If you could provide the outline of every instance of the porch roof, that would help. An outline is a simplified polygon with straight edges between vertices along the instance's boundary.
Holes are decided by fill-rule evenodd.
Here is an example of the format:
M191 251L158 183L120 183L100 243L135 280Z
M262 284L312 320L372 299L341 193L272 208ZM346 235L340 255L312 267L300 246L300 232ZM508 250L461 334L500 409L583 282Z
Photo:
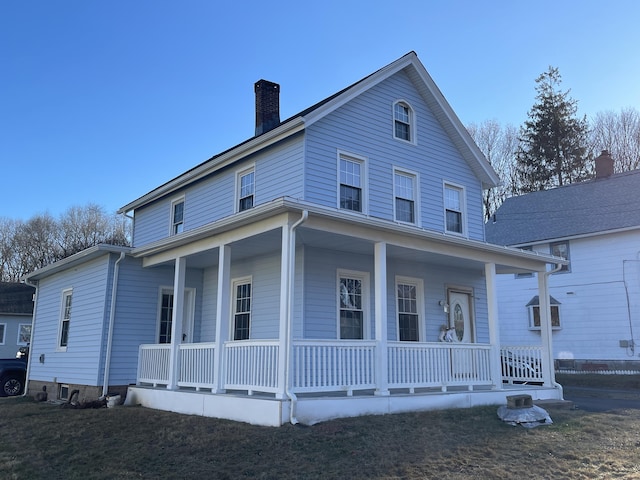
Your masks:
M230 237L224 235L241 228L245 229L244 238L236 238L236 241L256 236L288 225L293 220L287 215L308 212L308 218L300 227L305 232L313 231L313 235L304 235L304 242L328 248L335 248L343 251L362 252L364 246L383 241L390 245L389 255L411 257L417 251L427 259L446 259L447 264L457 263L461 266L472 267L494 262L498 273L544 272L548 265L567 264L565 259L542 253L497 245L372 217L359 215L333 208L323 207L287 197L282 197L273 201L181 234L170 237L133 249L132 256L146 258L157 257L152 263L157 264L177 257L195 254L201 251L214 249L226 243ZM195 249L196 241L201 244Z

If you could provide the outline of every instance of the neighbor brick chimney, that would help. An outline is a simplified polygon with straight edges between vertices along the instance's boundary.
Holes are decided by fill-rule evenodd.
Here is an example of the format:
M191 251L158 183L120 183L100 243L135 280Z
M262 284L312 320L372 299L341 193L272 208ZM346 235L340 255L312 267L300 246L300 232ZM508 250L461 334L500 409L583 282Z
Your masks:
M614 172L614 162L612 157L610 153L606 150L602 150L601 154L595 160L596 179L605 178L610 177Z
M270 130L278 126L280 122L279 107L279 95L280 85L264 80L260 80L254 85L255 95L255 108L256 114L255 135L257 136Z

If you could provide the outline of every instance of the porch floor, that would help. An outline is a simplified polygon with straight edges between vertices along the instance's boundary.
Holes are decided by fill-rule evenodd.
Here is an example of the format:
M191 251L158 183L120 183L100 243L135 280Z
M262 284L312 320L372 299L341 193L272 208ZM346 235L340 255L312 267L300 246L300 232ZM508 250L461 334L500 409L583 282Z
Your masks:
M504 384L501 389L493 389L489 386L476 386L472 391L466 387L448 388L447 392L434 388L420 388L411 393L406 389L393 390L386 396L376 395L373 390L358 391L349 396L344 392L327 392L298 394L294 400L276 398L272 395L257 393L250 395L241 391L228 391L222 394L184 389L170 390L148 386L129 386L125 405L140 405L148 408L225 419L266 426L280 426L291 421L309 425L332 419L365 415L375 415L455 408L467 408L484 405L504 405L508 395L529 394L534 401L562 401L562 391L556 388L540 386ZM293 416L291 410L293 404Z

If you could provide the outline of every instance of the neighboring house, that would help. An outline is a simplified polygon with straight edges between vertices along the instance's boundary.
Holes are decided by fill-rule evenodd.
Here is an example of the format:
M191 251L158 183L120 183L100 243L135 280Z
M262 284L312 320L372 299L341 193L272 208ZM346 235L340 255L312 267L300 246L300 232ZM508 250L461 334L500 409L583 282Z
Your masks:
M279 121L279 85L262 80L256 83L256 136L213 157L121 208L120 213L133 215L133 248L97 246L28 275L26 280L39 286L28 386L30 393L46 387L52 396L63 399L76 387L86 397L125 392L127 403L268 425L299 421L307 424L342 416L504 403L507 395L527 391L535 398L561 398L550 355L549 334L532 346L506 350L499 339L496 280L499 273L539 272L539 296L548 298L546 269L563 259L485 243L481 191L497 184L498 178L413 52L287 120ZM503 371L508 382L538 381L540 386L503 384ZM542 308L543 326L549 313Z
M20 283L4 282L0 282L0 358L15 358L19 348L28 346L30 341L33 310L34 306L33 297L35 290L33 287Z
M640 370L640 194L640 170L613 175L613 159L606 151L596 159L596 179L507 199L486 226L487 241L562 256L570 263L551 276L549 283L552 307L553 349L558 368L585 370ZM537 283L528 274L501 277L498 290L509 294L498 296L501 340L512 344L530 344L540 338Z

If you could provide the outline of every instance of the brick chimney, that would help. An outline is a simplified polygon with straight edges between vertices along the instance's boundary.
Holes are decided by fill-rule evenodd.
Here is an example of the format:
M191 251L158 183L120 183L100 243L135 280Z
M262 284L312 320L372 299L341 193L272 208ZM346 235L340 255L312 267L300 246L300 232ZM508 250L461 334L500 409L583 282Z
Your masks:
M596 179L607 178L614 174L614 162L612 157L610 153L606 150L602 150L601 154L595 159Z
M270 130L278 126L280 122L279 107L279 95L280 85L264 80L260 80L254 84L255 96L255 110L256 114L255 135L257 136Z

